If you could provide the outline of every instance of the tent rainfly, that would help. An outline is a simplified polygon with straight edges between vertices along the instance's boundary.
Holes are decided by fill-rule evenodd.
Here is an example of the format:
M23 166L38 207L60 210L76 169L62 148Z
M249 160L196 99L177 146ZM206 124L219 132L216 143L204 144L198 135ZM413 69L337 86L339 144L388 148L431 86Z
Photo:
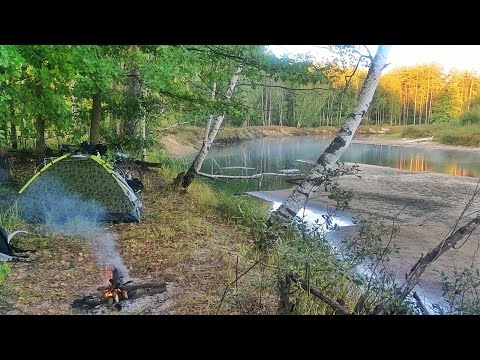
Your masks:
M66 154L49 162L31 178L19 192L19 202L21 211L32 221L65 221L70 218L80 215L100 221L139 222L142 204L123 177L115 171L111 165L95 155Z

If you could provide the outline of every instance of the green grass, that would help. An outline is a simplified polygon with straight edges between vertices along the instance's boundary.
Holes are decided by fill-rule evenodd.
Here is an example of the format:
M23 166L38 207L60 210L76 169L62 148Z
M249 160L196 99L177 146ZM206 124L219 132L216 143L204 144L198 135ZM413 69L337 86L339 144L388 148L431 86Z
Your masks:
M435 135L435 140L443 144L476 147L480 147L480 126L474 125L464 126L454 127L442 129Z
M18 209L17 205L15 204L4 210L0 208L0 227L4 228L8 231L12 231L16 229L22 222Z
M0 227L4 228L9 232L16 230L21 221L18 211L17 205L13 205L5 210L0 209ZM0 262L0 283L1 285L11 271L10 264L6 262Z
M480 125L468 125L462 126L458 123L441 123L443 124L422 125L392 126L387 134L381 136L384 138L393 139L399 139L403 138L414 139L433 137L433 140L439 143L449 145L461 146L480 147Z
M0 262L0 285L1 285L11 271L10 266L10 264L6 262Z

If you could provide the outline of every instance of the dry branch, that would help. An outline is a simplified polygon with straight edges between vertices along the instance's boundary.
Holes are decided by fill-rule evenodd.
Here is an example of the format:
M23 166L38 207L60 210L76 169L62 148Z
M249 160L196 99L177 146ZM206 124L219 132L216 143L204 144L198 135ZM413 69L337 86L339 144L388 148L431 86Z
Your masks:
M162 280L156 283L149 283L134 285L122 285L118 286L119 289L127 292L128 299L127 297L121 301L126 301L135 299L139 298L143 296L152 296L156 294L162 293L166 291L166 282ZM74 308L91 309L104 304L108 304L109 298L104 296L101 292L99 295L90 295L85 297L81 299L75 299L72 304L73 309ZM96 290L103 292L104 288L105 287L101 287Z
M287 177L300 176L304 176L304 174L300 174L294 173L296 174L274 173L264 173L249 175L219 175L209 174L201 172L199 172L198 175L214 179L256 179L261 178L265 176L280 176Z
M134 163L138 165L149 167L162 168L163 164L161 163L148 162L139 160L134 160Z
M326 295L320 290L316 288L311 286L307 280L302 279L296 274L291 273L287 276L294 282L300 285L302 289L309 292L316 297L337 311L339 314L344 315L350 314L348 310L337 302Z
M421 257L408 274L405 282L401 287L399 299L405 299L406 297L416 285L424 272L428 266L449 249L456 245L461 240L465 237L470 235L480 224L480 214L473 219L467 223L467 224L461 227L431 250L423 257Z
M413 292L413 298L415 299L420 310L423 315L430 315L429 311L427 309L421 300L419 296L416 292Z

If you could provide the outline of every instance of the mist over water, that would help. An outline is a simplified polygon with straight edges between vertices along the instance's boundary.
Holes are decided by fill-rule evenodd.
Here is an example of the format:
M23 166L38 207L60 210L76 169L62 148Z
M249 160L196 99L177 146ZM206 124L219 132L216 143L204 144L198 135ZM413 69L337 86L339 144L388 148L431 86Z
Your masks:
M251 175L257 173L275 172L296 169L303 174L308 173L313 164L301 161L316 161L330 143L332 138L319 135L308 135L277 138L260 138L226 146L213 146L202 167L202 171L207 173L229 175ZM462 176L480 177L480 167L479 156L478 152L464 151L457 149L434 149L360 143L354 143L345 151L340 160L344 162L382 166L417 172L431 172ZM260 184L255 180L247 182L243 181L243 186L237 191L268 190L278 190L292 187L287 178L281 178L269 177Z
M18 199L18 206L23 217L30 221L43 223L47 231L61 234L68 237L85 239L90 245L96 257L98 264L102 268L106 265L112 265L122 272L124 279L128 279L128 271L116 247L117 236L109 231L101 221L105 218L107 212L99 202L92 200L86 199L79 194L68 190L57 177L43 173L42 177L50 186L46 187L27 189Z

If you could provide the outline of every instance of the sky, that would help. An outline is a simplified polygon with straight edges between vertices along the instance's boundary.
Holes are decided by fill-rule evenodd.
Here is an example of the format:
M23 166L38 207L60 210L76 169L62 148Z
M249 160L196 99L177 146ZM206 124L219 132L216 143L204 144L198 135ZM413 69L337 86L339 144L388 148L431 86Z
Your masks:
M389 58L391 65L387 67L386 72L400 66L407 66L421 64L431 63L435 62L443 66L444 70L448 71L452 69L474 71L480 75L480 45L393 45ZM320 48L320 45L272 45L268 48L277 55L288 53L293 54L310 52L314 55L321 56L328 53ZM378 45L368 45L370 52L374 55Z

